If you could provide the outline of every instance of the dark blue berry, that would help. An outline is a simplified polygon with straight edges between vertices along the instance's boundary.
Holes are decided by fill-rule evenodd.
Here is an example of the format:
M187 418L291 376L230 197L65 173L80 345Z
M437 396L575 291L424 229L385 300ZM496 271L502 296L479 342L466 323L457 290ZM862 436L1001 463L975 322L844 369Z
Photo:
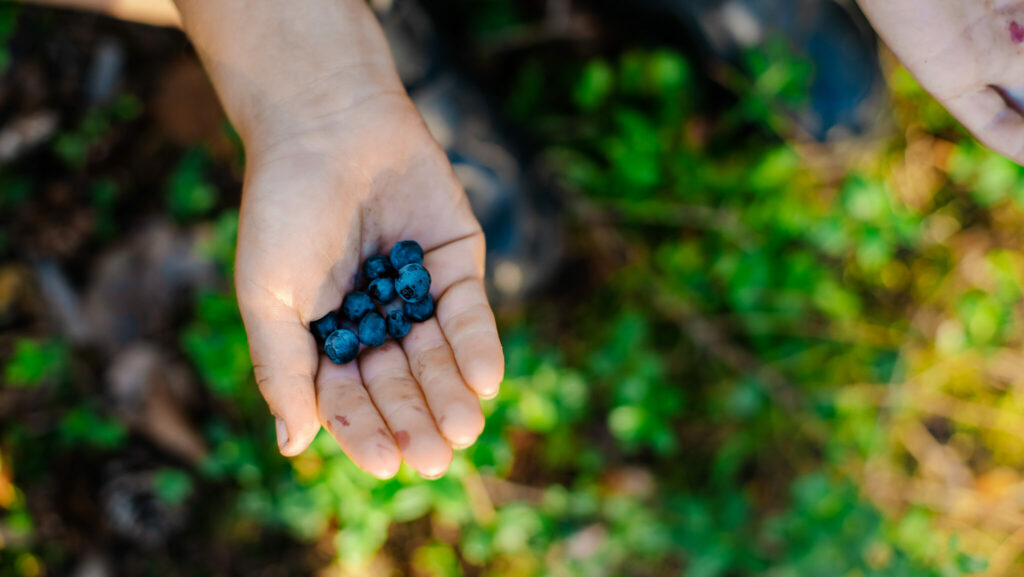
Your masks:
M435 307L434 298L428 294L425 298L418 302L412 303L406 302L404 306L404 312L406 317L413 321L420 322L427 320L433 315Z
M372 280L384 277L389 277L394 275L394 270L388 257L384 255L373 255L366 259L363 264L363 273L367 280Z
M343 318L340 322L340 326L339 328L347 330L354 334L358 335L358 322L353 322Z
M359 351L359 338L352 332L345 329L339 329L331 333L327 338L324 347L325 353L331 361L337 364L345 364L355 359Z
M398 276L395 282L395 287L400 297L407 302L417 302L425 298L429 293L431 278L428 271L420 264L413 263L405 266L399 270Z
M360 291L354 291L345 296L342 304L341 313L344 318L353 322L359 322L366 314L374 309L374 305L369 296Z
M405 266L412 263L423 264L423 249L417 242L409 240L397 242L390 251L390 260L391 264L396 271L400 271Z
M326 341L327 337L333 332L339 328L339 323L337 315L332 312L310 324L310 329L318 343L322 343Z
M359 340L365 345L371 347L376 347L381 345L385 342L386 336L385 320L377 312L370 312L360 321L359 328Z
M401 309L394 309L387 313L386 321L388 334L395 339L400 339L407 335L411 328L411 323Z
M389 278L377 278L370 283L367 292L374 302L381 305L387 304L393 301L397 296L397 294L393 280Z

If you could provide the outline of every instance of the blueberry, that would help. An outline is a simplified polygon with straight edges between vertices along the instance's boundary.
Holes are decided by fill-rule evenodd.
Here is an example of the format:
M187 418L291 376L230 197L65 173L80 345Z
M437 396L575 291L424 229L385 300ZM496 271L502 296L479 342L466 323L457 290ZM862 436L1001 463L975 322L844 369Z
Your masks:
M386 338L386 330L384 318L375 312L370 312L359 322L359 339L365 346L374 347L382 345Z
M397 242L390 251L390 261L395 270L399 271L405 266L412 263L423 264L423 249L417 242L409 240Z
M370 283L367 292L374 302L381 305L388 304L396 298L397 294L393 280L389 278L377 278Z
M384 277L389 277L394 275L394 270L387 256L378 254L371 256L364 261L363 266L363 272L365 277L369 280L373 280Z
M345 329L340 329L332 332L327 338L324 347L325 353L331 361L337 364L345 364L355 359L359 351L359 338L352 332Z
M337 315L333 312L331 312L310 324L310 329L318 343L322 343L326 341L327 337L333 332L339 328L339 323Z
M386 321L388 334L395 339L400 339L407 335L411 328L411 323L401 309L394 309L387 313Z
M360 291L354 291L345 296L342 305L341 312L343 317L348 320L355 322L359 322L366 314L374 309L374 305L369 296Z
M342 319L340 323L340 329L348 330L354 334L358 335L358 322L350 321L346 319Z
M431 278L428 271L420 264L413 263L405 266L399 270L398 276L395 282L395 287L400 297L407 302L418 302L428 295L430 286Z
M405 302L404 309L405 316L413 321L420 322L427 320L433 315L435 307L433 297L428 294L425 298L418 302L413 303Z

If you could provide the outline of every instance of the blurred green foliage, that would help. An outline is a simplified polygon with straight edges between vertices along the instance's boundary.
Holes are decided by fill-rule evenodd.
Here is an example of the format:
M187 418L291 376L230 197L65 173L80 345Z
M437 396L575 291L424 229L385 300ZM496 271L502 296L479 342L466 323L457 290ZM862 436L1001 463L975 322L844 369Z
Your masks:
M0 3L0 73L5 72L10 63L10 55L7 46L10 39L16 29L18 14L20 8L17 4L10 2Z
M196 319L181 333L182 346L203 376L206 383L214 392L227 398L244 396L250 387L252 365L249 357L247 339L235 301L230 295L204 294L199 298L196 308Z
M28 339L18 339L14 344L13 352L4 365L4 381L7 386L18 387L36 387L48 381L64 378L68 376L70 358L68 349L64 343L57 341L40 341Z
M110 101L99 106L88 108L74 129L58 133L52 142L53 153L72 169L81 169L85 166L94 147L102 143L112 128L119 124L130 122L138 118L142 111L142 103L135 96L128 94L119 94Z
M90 184L90 203L94 210L96 222L95 227L97 236L104 240L111 240L118 231L115 213L116 205L121 195L118 184L110 179L98 179Z
M185 153L171 177L167 189L167 197L168 209L171 215L180 220L194 219L205 215L215 206L218 196L218 190L205 178L205 171L207 164L207 159L205 153L197 148Z
M178 469L168 468L164 468L154 473L153 482L155 493L161 500L167 504L174 506L181 504L184 501L192 494L194 488L192 479L188 472Z
M61 441L69 446L82 445L102 449L116 449L123 444L127 436L127 431L125 425L115 418L104 416L97 410L86 405L71 409L62 417L58 429Z
M683 56L668 49L639 49L598 59L531 58L518 68L504 108L541 145L583 262L580 285L535 302L502 322L507 374L498 398L483 402L488 424L477 444L457 454L446 477L427 482L406 467L392 480L378 481L356 469L326 432L302 456L286 461L277 454L273 426L253 381L244 328L231 293L200 294L177 342L210 392L212 409L201 422L209 454L196 469L162 468L153 475L153 490L165 502L201 510L213 537L247 545L281 533L310 547L331 543L340 567L359 575L375 557L416 575L599 575L951 577L981 573L993 546L1008 535L991 512L1008 505L984 491L1024 464L1017 419L1024 416L1019 380L988 372L1017 366L1024 270L1016 231L1024 224L1024 170L978 145L898 66L889 72L893 133L854 154L799 140L790 112L805 96L810 70L778 43L745 55L745 70L724 75L735 101L723 106L705 101L710 88ZM65 385L70 353L59 343L18 341L5 365L5 383L27 388L55 382L66 406L50 431L15 427L3 434L4 457L20 465L15 485L29 486L67 446L100 453L117 451L130 437L123 425ZM209 158L189 150L167 181L166 207L180 222L205 221L202 251L230 279L238 210L214 214L218 192L208 179ZM73 167L81 164L110 120L88 119L55 150ZM0 575L25 575L49 558L29 544L0 548ZM33 523L16 487L0 521L30 544ZM479 31L500 31L516 19L507 2L489 2L473 15ZM953 484L921 456L920 442L938 445L946 467L970 469L971 481ZM100 181L91 193L98 207L113 203L117 186ZM972 517L953 506L967 492L975 496L963 509L991 514ZM0 203L17 202L18 192L0 195Z
M0 175L0 207L9 210L17 207L29 199L32 191L32 182L25 178L4 173Z

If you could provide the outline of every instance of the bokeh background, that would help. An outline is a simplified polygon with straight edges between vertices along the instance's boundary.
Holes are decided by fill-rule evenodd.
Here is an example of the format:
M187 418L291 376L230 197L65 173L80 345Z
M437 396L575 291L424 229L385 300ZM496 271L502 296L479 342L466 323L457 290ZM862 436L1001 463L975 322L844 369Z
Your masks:
M877 42L855 7L829 2L752 2L439 0L419 3L375 1L410 92L464 180L490 240L489 285L501 327L508 369L499 398L484 403L488 426L477 445L458 454L445 478L426 482L407 469L384 483L357 470L325 433L297 459L278 456L271 419L253 383L246 341L230 283L244 154L183 34L78 12L0 4L0 576L214 575L607 576L934 577L1020 575L1024 566L1024 356L1022 352L1024 169L978 145Z

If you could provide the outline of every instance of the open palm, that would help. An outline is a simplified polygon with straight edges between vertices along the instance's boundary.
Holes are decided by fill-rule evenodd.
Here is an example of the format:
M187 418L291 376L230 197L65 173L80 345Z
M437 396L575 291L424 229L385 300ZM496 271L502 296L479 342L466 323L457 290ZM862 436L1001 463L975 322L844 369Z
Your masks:
M306 448L323 424L357 465L380 478L392 477L403 459L426 478L443 474L452 458L452 449L474 443L484 424L478 398L495 396L503 374L503 358L494 320L483 286L485 244L482 232L444 154L403 92L375 95L318 122L315 129L299 130L264 150L250 152L241 212L236 275L236 285L259 387L277 421L281 453L294 456ZM415 325L403 340L362 352L357 361L338 367L319 354L308 324L340 306L343 296L352 289L359 265L367 256L387 251L397 240L416 239L425 249L424 263L432 275L431 292L436 301L436 317Z
M859 0L861 6L879 33L903 63L927 90L932 94L983 143L1020 163L1024 162L1024 44L1024 4L1017 2L946 0Z

